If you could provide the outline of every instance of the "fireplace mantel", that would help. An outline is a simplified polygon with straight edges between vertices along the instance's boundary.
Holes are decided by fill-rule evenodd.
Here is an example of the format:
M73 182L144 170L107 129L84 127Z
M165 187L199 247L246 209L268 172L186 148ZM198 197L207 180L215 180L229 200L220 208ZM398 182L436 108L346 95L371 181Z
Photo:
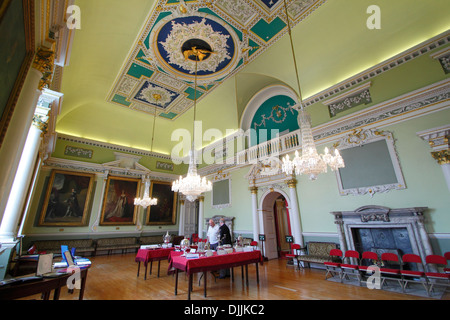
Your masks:
M372 228L381 229L386 228L393 229L404 228L406 231L411 243L412 253L420 255L424 262L426 256L432 254L432 249L429 238L424 225L424 214L428 207L416 207L392 209L387 207L370 205L361 207L353 211L335 211L330 213L335 216L335 223L337 226L340 243L342 251L352 250L356 250L353 229L367 229Z
M336 223L341 220L349 220L360 219L362 223L377 222L391 222L391 218L392 219L396 220L409 217L423 217L423 213L429 208L425 207L416 207L396 209L392 209L385 207L371 205L373 206L364 206L357 209L353 211L339 211L331 212L335 217Z

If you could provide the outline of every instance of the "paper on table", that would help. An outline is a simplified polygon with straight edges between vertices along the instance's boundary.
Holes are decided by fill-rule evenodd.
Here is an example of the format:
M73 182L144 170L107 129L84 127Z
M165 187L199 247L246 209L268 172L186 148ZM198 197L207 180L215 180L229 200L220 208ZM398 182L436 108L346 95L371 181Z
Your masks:
M47 273L51 273L52 272L53 254L51 253L49 254L44 254L39 256L37 269L36 274L37 276L41 276Z

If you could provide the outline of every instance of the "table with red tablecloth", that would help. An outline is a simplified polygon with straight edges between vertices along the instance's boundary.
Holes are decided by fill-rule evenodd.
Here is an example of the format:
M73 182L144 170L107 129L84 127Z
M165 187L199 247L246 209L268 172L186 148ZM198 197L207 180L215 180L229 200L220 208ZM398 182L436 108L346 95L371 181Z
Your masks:
M218 255L215 251L213 256L208 257L204 256L200 256L199 258L189 259L183 256L181 252L171 252L169 258L169 270L175 269L176 278L175 285L175 295L177 295L178 275L179 271L185 272L189 276L188 293L188 299L190 299L190 294L192 290L192 284L193 274L202 272L205 274L206 272L237 267L245 267L247 279L246 283L248 284L248 265L254 263L256 267L257 282L259 285L259 273L258 264L263 263L263 259L260 251L243 252L236 252L220 255ZM206 297L206 275L204 278L204 294Z
M153 261L158 261L158 278L160 274L160 264L161 260L169 259L168 258L171 252L173 252L174 248L160 248L156 249L139 249L134 262L138 262L138 269L137 276L139 276L140 264L143 261L145 268L145 278L146 280L148 263L150 262L150 270L149 274L153 273L152 272L152 265Z

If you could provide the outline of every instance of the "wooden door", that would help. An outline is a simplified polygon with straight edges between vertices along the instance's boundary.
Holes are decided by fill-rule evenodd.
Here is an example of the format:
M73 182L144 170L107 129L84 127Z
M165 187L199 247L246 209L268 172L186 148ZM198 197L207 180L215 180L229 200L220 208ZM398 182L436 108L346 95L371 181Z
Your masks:
M185 212L184 231L184 235L189 238L191 237L193 233L197 233L198 227L197 229L198 221L198 203L197 201L193 202L187 201L185 203Z
M278 259L277 241L277 237L275 225L274 215L273 211L265 211L263 214L264 220L263 218L264 224L264 232L266 237L265 246L265 256L269 259Z

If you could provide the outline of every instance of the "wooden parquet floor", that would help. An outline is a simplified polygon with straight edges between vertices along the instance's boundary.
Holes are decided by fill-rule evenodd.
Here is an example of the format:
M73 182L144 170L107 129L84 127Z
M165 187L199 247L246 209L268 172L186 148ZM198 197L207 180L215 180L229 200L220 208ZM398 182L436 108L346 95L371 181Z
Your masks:
M235 268L234 274L235 278L233 282L228 278L215 280L212 275L208 273L207 286L207 298L203 294L203 281L199 287L199 278L196 274L194 280L193 291L191 297L192 301L225 300L246 301L255 300L355 300L437 300L412 295L373 289L338 283L325 280L325 270L307 268L299 271L286 264L285 259L267 261L259 267L260 277L259 286L256 281L255 265L249 265L249 287L246 286L241 277L241 268ZM134 260L136 254L129 254L91 257L92 266L89 272L84 296L84 300L171 300L186 300L188 279L183 272L179 274L178 295L174 295L175 277L167 274L168 262L162 260L160 278L157 277L157 262L153 264L153 272L144 280L145 266L141 265L140 277L137 277L137 264ZM60 299L67 300L75 300L79 297L76 289L74 294L68 294L66 290L62 290ZM443 296L441 300L450 300L450 291Z

